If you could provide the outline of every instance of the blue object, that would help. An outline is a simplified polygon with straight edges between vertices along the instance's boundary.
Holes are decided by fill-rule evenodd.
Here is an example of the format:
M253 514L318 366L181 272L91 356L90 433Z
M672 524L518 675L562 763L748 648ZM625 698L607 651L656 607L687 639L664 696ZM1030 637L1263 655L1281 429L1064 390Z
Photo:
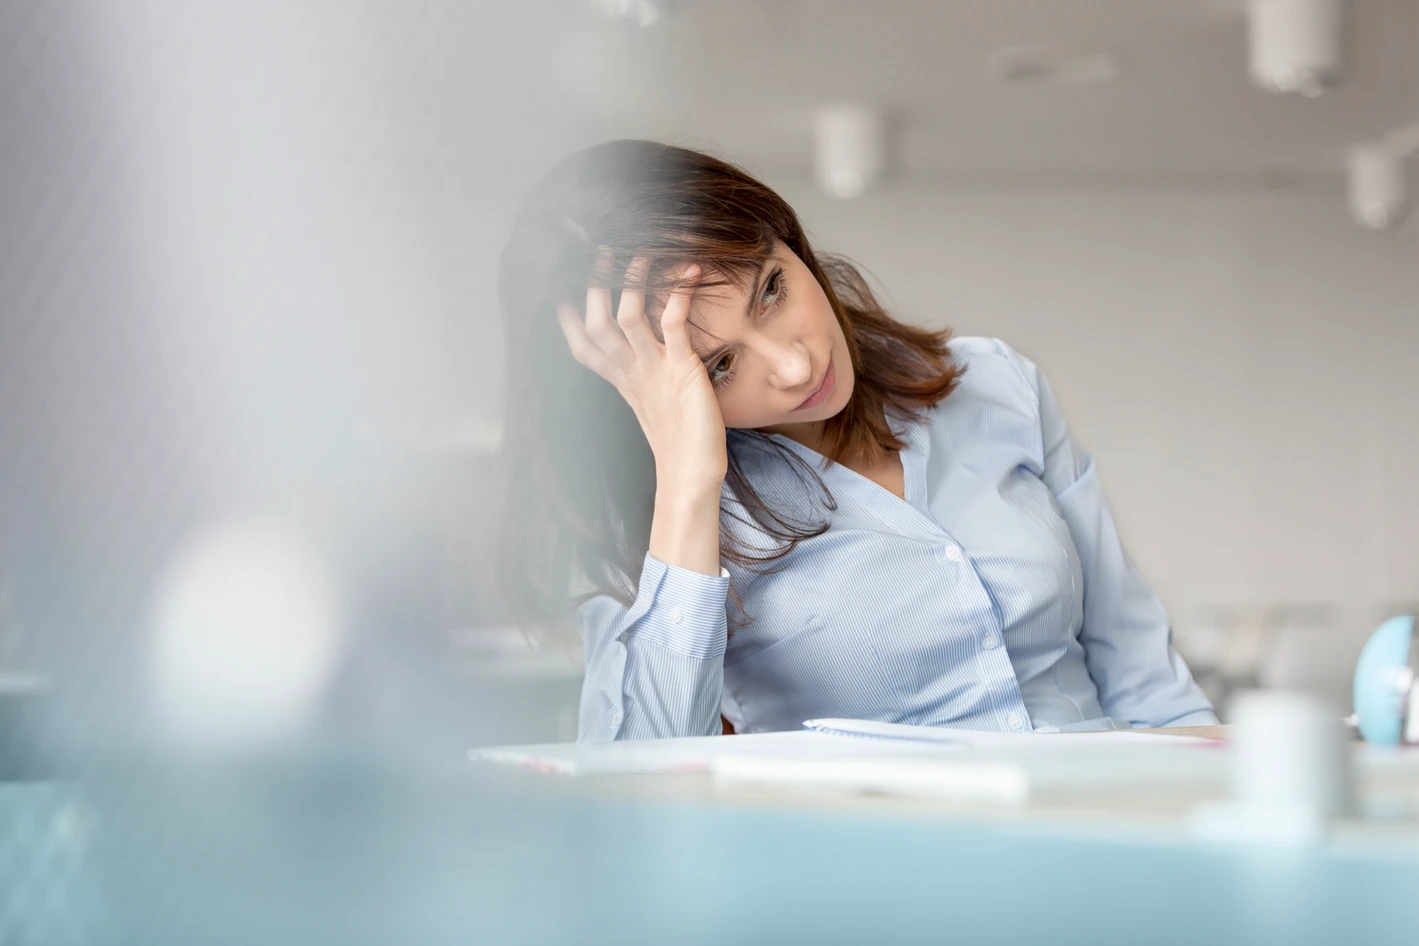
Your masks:
M1386 620L1375 632L1365 646L1358 661L1354 681L1354 707L1361 734L1366 741L1378 745L1395 746L1404 741L1408 715L1417 711L1410 698L1415 679L1415 615L1402 615Z

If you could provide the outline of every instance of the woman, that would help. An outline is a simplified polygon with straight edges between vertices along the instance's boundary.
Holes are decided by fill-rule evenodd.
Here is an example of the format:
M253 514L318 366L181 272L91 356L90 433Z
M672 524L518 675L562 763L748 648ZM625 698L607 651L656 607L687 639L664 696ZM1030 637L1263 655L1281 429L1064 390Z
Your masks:
M547 175L520 213L502 262L500 293L510 355L506 425L505 567L519 603L551 618L576 584L587 665L579 722L584 741L792 729L813 717L845 717L930 725L1022 731L1215 723L1211 708L1174 649L1164 608L1124 553L1092 459L1073 443L1050 389L1036 366L1002 342L924 331L891 319L850 264L815 254L795 214L779 196L735 167L694 151L642 141L614 141L571 155Z

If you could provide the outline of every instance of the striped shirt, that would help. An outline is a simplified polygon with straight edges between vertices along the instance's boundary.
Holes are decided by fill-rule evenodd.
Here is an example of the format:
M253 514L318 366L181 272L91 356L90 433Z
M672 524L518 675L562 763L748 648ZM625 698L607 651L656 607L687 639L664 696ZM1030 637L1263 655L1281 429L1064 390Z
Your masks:
M1173 647L1166 611L1123 549L1092 458L1074 444L1047 382L1033 363L996 339L962 338L952 342L953 355L965 368L956 391L917 418L891 421L901 440L906 499L782 436L771 437L818 469L837 506L827 512L780 455L752 447L752 438L731 431L730 448L759 493L776 509L799 509L808 520L831 522L824 534L802 541L772 574L735 569L710 577L646 558L637 596L629 608L603 595L581 605L586 671L580 710L580 739L599 740L718 734L722 713L740 733L795 729L807 718L842 717L935 726L1020 731L1216 723L1211 707ZM731 580L750 622L727 634L726 605ZM767 547L767 539L736 523L738 538L748 546Z

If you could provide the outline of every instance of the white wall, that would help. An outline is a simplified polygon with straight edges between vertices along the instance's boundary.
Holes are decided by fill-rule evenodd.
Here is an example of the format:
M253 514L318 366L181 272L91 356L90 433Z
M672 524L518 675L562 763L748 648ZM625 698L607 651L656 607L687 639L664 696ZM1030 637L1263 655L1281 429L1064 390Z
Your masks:
M916 322L1005 338L1044 367L1081 442L1096 454L1130 551L1168 603L1182 637L1213 607L1316 603L1334 608L1318 657L1348 677L1351 657L1384 609L1419 598L1419 239L1362 233L1347 221L1339 195L1314 192L1168 188L1070 189L1042 187L984 190L914 184L846 204L820 197L805 180L773 181L797 208L820 247L846 253L872 271L898 313Z

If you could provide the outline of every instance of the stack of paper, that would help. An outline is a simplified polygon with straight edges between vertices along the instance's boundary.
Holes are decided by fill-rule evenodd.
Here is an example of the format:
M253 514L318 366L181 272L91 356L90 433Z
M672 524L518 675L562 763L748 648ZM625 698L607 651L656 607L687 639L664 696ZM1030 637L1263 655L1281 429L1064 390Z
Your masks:
M725 755L783 758L878 757L939 754L961 747L958 743L919 743L907 748L895 741L862 742L813 731L796 731L725 736L609 742L526 745L471 750L472 760L495 762L559 774L574 775L617 773L653 773L709 771L714 761Z
M472 751L471 758L561 774L711 772L717 783L813 791L899 794L964 801L1018 804L1045 791L1086 790L1106 779L1117 785L1140 786L1162 781L1173 787L1195 786L1200 776L1210 783L1221 778L1220 760L1200 760L1194 753L1177 754L1176 749L1209 744L1209 740L1152 733L1115 731L1045 734L985 732L839 719L809 720L802 731L732 736L594 743L518 746Z

